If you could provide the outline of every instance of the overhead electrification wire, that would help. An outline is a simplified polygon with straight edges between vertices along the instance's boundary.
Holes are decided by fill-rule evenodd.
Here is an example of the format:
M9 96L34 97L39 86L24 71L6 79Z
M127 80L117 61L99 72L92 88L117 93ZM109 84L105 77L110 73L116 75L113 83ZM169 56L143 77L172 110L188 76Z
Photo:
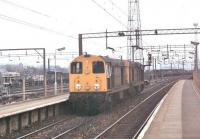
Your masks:
M114 16L109 12L102 6L94 0L90 0L93 2L100 8L113 18L115 20L119 23L126 28L127 28L127 26L117 18Z
M0 0L0 2L3 2L12 6L25 10L31 12L40 16L41 16L51 19L55 19L53 20L58 21L60 20L56 17L50 15L37 10L27 7L24 6L17 3L12 2L8 0Z
M23 6L13 2L6 0L0 0L0 1L13 6L23 9L36 14L49 18L53 18L53 17L49 15L36 10Z
M109 0L110 3L117 8L120 12L126 16L127 16L129 15L116 4L111 0Z
M27 26L29 26L29 27L38 29L49 32L59 35L74 39L78 39L76 37L69 35L66 34L58 31L56 31L52 29L47 28L39 25L28 22L23 20L12 17L6 15L0 14L0 19L5 20L12 22L13 22Z

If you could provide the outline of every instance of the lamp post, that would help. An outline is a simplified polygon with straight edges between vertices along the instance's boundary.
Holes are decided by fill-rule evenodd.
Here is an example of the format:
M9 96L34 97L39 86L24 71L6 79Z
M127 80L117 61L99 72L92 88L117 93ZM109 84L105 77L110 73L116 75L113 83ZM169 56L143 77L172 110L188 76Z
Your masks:
M177 58L178 56L178 62L177 60L178 66L178 71L179 69L179 62L180 64L179 54L176 54Z
M160 66L160 70L159 68L160 74L161 75L159 75L161 79L163 78L162 73L162 61L159 61L158 63Z
M55 57L54 55L55 61L55 67L54 71L55 75L54 86L54 95L57 95L57 77L56 73L57 75L56 64L56 53L57 51L61 51L65 50L65 47L60 48L56 49L55 50Z

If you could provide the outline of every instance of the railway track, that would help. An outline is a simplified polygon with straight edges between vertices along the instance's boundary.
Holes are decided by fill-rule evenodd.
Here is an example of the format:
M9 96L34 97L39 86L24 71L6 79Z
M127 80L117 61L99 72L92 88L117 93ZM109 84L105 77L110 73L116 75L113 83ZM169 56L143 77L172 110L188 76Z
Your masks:
M75 131L75 130L89 122L90 121L86 121L82 123L80 123L80 124L68 129L68 130L65 131L60 133L61 134L59 134L55 136L51 138L53 139L59 139L63 137L63 138L68 134Z
M68 134L74 130L81 126L82 125L77 125L79 126L75 126L67 130L66 131L59 134L52 138L53 139L58 139L66 135L67 134Z
M63 119L54 123L48 125L39 129L34 131L22 136L17 138L18 139L23 139L28 138L32 136L36 135L40 132L48 129L59 124L60 124L68 119L69 118L64 118L66 119Z
M149 96L136 105L132 107L129 111L115 122L108 127L105 127L103 131L102 130L97 132L100 134L92 135L91 139L92 138L96 138L95 139L101 138L114 137L120 136L120 138L130 138L134 136L135 135L131 134L125 133L129 127L128 127L131 122L129 121L137 121L136 117L138 117L138 112L134 113L136 114L131 114L133 113L142 107L144 107L141 109L145 109L146 103L148 106L150 100L164 90L168 91L168 87L170 88L171 83L170 83L160 89L157 88L161 88L160 87L159 83L153 87L151 87L147 90L159 90L154 93L153 93ZM66 119L64 119L44 127L33 132L32 132L20 137L18 137L18 139L22 139L27 138L25 139L40 138L53 138L51 139L64 138L70 136L71 132L72 134L81 133L79 130L80 129L89 123L92 118L85 119L87 120L82 120L81 122L77 122L81 120L74 120L77 121L73 123L69 124L69 122L65 122L68 120ZM141 123L136 123L137 127L135 127L134 132L135 133L140 132L135 130L137 129L141 129ZM117 129L118 134L112 135L111 136L111 132L112 134L116 128L121 128L120 133ZM157 101L155 102L158 102L163 95L161 95ZM135 118L130 119L128 118L132 116ZM143 111L142 114L147 115ZM144 120L147 117L143 117ZM66 127L65 128L66 125L71 125ZM164 93L166 92L162 93L162 94L166 94ZM58 127L61 126L62 128ZM154 104L156 105L158 103ZM149 113L151 112L146 112ZM41 136L36 136L39 135ZM123 130L124 128L124 132Z
M157 107L160 107L164 100L167 96L167 94L163 97L165 98L161 100L152 111L141 126L135 134L134 133L133 139L135 139L141 136L141 132L143 135L142 131L143 133L143 130L148 123L149 121L153 120L152 117L152 116L156 114L159 108Z
M125 114L116 121L110 125L102 131L93 137L91 137L95 139L110 138L122 138L124 139L137 138L138 135L148 120L150 116L153 112L155 107L160 100L171 87L174 83L175 82L172 82L163 87L145 99L135 106L133 107ZM154 104L150 107L152 107L150 112L148 109L150 108L146 106L154 102L151 101L155 101ZM139 117L143 119L147 119L143 122L140 121L142 120L137 119ZM148 115L148 116L141 116L143 115ZM147 113L151 113L149 115ZM142 114L141 112L142 110Z
M57 139L62 137L72 132L83 125L87 123L91 120L91 118L87 119L83 118L81 118L74 121L77 121L72 124L67 124L70 123L70 119L71 120L76 118L70 117L70 118L68 117L54 123L48 125L39 129L24 135L17 138L18 139L35 139L46 138ZM64 127L67 125L69 125L66 128ZM56 129L57 131L54 130Z

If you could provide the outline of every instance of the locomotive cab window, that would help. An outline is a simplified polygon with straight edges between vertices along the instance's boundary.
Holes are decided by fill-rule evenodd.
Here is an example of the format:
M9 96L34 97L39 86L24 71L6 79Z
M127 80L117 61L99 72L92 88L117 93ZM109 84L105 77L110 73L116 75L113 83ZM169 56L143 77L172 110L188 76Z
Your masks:
M82 72L82 62L72 62L71 65L71 74L81 74Z
M93 73L104 73L105 72L104 67L104 63L101 61L97 61L93 62Z

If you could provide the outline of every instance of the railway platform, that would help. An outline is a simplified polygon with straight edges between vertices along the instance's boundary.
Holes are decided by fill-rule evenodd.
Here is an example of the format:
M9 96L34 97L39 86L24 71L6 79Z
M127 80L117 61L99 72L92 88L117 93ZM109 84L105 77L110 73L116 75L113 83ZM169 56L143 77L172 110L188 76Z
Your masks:
M141 139L141 138L146 139L199 139L200 137L200 103L200 92L198 92L196 87L193 84L192 80L180 80L174 85L168 93L166 97L162 100L160 104L157 108L147 124L141 133L138 138Z
M13 131L16 131L25 128L30 125L34 123L43 121L47 119L58 115L62 113L64 107L64 103L68 100L69 96L69 93L64 94L55 96L38 99L15 103L7 105L1 106L0 109L0 137L10 133Z
M69 96L69 94L63 94L61 95L54 96L52 97L48 97L40 99L30 100L22 102L15 103L7 105L1 106L0 109L0 118L2 118L13 115L29 111L36 109L41 108L52 105L56 104L61 103L68 100Z

